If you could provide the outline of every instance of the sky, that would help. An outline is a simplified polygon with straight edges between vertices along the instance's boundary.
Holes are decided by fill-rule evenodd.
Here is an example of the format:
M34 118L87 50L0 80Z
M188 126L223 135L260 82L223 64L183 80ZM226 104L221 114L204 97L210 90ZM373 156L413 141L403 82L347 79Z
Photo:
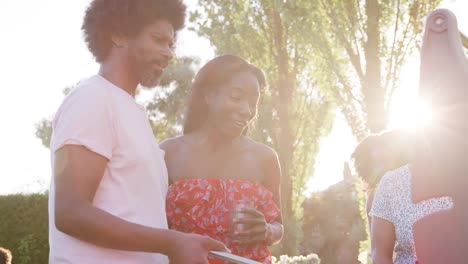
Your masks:
M49 152L35 135L35 125L44 118L51 118L63 99L62 90L97 72L98 67L84 44L80 28L84 11L91 0L75 0L71 1L57 0L1 0L2 6L0 10L0 84L2 85L0 99L0 121L2 125L0 135L0 194L42 191L47 190L51 175ZM317 158L314 177L308 184L310 191L321 190L341 179L343 161L347 159L356 143L343 117L338 112L330 135L321 140L321 150ZM214 51L208 40L198 37L196 33L185 30L179 35L176 55L190 55L200 57L202 61L206 61L214 56ZM461 10L468 11L468 0L449 1L448 5L459 17L460 28L468 30L468 17L461 15ZM400 106L410 106L415 97L415 88L398 91L400 113L395 111L398 121L405 113L405 108ZM417 72L417 58L408 64L409 69L404 75L405 82L408 87L415 87L415 68ZM196 4L196 0L185 1L192 9ZM398 127L402 123L395 122L394 126Z

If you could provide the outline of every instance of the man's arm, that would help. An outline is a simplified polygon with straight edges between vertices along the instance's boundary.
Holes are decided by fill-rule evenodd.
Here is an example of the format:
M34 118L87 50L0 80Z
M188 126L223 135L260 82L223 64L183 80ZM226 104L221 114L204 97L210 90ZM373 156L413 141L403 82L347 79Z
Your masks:
M56 151L54 172L55 188L55 222L58 230L77 238L103 247L124 250L159 252L167 255L171 244L174 243L174 233L167 230L151 228L128 222L102 210L92 205L95 193L103 175L108 159L81 146L73 145L67 145Z
M183 258L191 255L195 258L206 259L209 250L226 250L223 244L207 238L194 235L189 235L170 230L147 227L126 221L91 205L95 194L105 170L108 161L105 157L93 152L82 146L72 145L67 145L56 151L55 156L54 178L55 184L55 222L58 230L81 240L103 247L121 250L153 252L161 253L172 257L171 261L175 259L184 263L196 263Z

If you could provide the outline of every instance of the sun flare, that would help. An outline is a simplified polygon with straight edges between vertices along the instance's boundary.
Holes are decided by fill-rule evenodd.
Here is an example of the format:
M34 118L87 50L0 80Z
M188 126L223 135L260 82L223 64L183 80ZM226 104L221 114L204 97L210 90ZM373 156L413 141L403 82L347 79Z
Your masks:
M390 125L392 128L401 129L414 130L426 126L430 124L432 120L432 112L429 104L423 101L417 99L413 101L403 100L394 104L390 112Z

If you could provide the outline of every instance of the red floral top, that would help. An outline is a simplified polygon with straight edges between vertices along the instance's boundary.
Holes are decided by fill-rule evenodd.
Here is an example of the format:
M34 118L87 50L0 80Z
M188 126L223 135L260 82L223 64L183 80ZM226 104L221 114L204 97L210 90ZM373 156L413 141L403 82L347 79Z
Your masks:
M273 194L262 185L250 180L224 179L183 179L169 186L167 197L166 209L167 215L171 228L183 232L205 235L222 242L235 254L254 260L265 263L271 263L271 254L265 243L249 245L245 245L230 241L228 238L229 212L229 205L236 201L248 201L254 205L256 209L263 213L267 222L271 223L281 214L273 199ZM218 259L210 259L210 264L219 263L228 263Z

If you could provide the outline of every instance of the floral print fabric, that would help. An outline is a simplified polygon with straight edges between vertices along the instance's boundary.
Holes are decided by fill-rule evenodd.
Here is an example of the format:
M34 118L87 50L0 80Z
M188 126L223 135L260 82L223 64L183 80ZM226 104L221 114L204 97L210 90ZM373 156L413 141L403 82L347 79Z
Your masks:
M246 201L253 206L259 211L263 213L267 222L271 223L280 216L280 211L274 202L272 192L256 182L248 180L226 179L184 179L170 185L168 190L166 208L168 220L172 229L188 233L194 233L211 237L222 242L235 254L254 260L265 263L271 263L271 255L265 243L247 245L234 242L229 239L229 209L234 204ZM228 263L218 259L211 259L209 263Z

